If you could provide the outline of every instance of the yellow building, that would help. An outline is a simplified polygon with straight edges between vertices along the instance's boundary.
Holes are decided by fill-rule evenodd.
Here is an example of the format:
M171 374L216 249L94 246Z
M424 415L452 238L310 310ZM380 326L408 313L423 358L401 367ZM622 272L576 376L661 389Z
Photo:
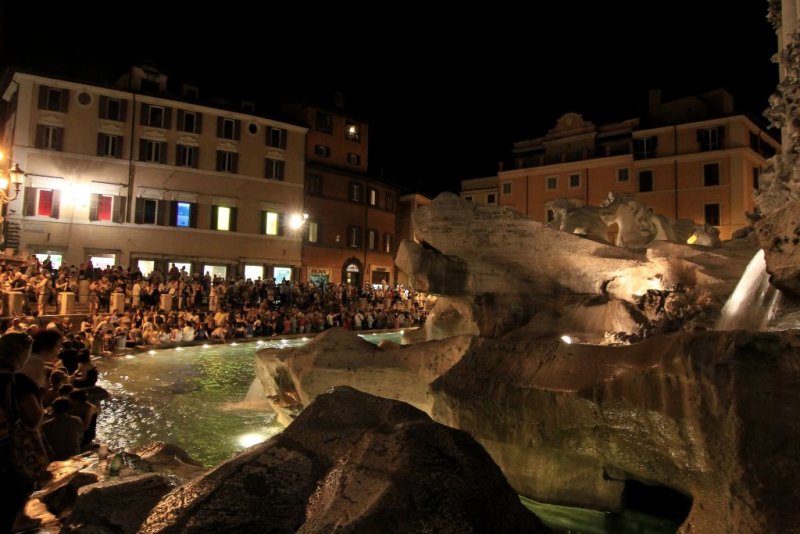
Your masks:
M1 91L6 105L3 145L9 167L17 164L27 173L23 191L8 206L5 246L76 265L90 258L94 265L138 265L144 274L173 263L190 271L223 275L243 274L248 277L297 277L301 263L301 235L291 228L292 215L302 214L305 167L305 128L256 115L253 105L246 102L237 107L201 101L196 87L184 86L178 94L167 93L167 76L147 67L135 67L112 88L16 71L6 73Z
M575 113L566 113L544 137L514 143L514 169L498 173L493 191L487 178L463 181L461 196L483 202L495 192L498 205L511 207L535 220L548 222L552 216L551 205L557 198L571 198L588 205L599 205L610 192L631 194L658 213L674 219L691 219L699 223L706 222L719 228L721 239L729 239L734 230L749 225L744 213L755 211L753 192L767 159L779 149L780 144L758 124L745 115L734 112L731 94L721 90L663 103L658 92L651 92L649 111L644 117L598 127Z

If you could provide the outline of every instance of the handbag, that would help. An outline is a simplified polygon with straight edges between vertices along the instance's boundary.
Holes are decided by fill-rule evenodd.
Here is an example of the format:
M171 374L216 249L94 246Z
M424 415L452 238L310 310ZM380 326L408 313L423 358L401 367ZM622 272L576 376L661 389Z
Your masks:
M16 382L12 378L11 387L7 388L6 406L10 408L9 432L10 450L10 458L13 468L19 476L35 481L45 481L52 477L47 469L50 463L50 459L38 428L29 428L22 420L16 396L12 394L15 388Z

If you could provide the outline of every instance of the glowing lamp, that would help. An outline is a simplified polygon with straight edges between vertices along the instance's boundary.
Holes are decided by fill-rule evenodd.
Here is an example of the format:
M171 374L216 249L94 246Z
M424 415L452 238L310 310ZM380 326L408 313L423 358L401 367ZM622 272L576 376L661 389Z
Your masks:
M289 221L289 225L291 229L296 230L300 229L308 218L308 214L302 214L296 213L291 215Z
M698 238L696 234L694 234L687 239L687 244L691 244L690 245L694 244L697 240Z
M572 344L573 342L572 338L570 336L566 335L562 335L560 339L565 343L568 344Z

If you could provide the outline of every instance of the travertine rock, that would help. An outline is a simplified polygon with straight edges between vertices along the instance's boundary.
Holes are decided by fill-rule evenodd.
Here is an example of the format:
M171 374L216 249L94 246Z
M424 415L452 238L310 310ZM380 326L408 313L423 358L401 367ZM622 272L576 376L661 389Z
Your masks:
M159 503L139 530L143 534L167 533L250 532L294 533L365 532L399 533L416 532L465 533L500 532L545 532L537 518L526 510L487 454L468 434L435 423L423 413L405 403L379 398L346 387L321 395L283 433L225 463L207 475L178 488Z
M755 226L759 241L764 251L771 283L783 291L796 296L800 296L800 200L794 200L757 222Z

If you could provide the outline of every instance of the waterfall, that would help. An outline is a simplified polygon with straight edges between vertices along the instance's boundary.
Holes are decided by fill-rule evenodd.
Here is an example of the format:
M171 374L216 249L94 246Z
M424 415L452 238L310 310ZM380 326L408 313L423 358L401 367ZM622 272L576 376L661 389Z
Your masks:
M764 251L760 249L749 263L735 289L722 309L720 318L716 326L716 330L730 330L743 329L759 331L764 330L768 322L773 318L780 304L781 293L769 283L769 276L766 270L766 264Z

